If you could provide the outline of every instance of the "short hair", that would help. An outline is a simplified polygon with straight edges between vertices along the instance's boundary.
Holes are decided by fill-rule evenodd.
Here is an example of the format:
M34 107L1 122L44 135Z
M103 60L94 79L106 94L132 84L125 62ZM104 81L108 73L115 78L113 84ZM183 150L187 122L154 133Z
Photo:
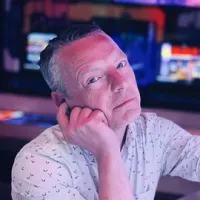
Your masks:
M103 32L101 28L96 24L91 24L85 23L83 24L70 24L65 31L58 36L53 39L49 41L49 43L45 49L41 52L40 56L39 67L40 65L40 70L46 82L51 90L52 91L58 91L63 93L68 96L69 96L64 85L64 83L61 77L60 68L58 61L56 58L57 53L65 46L85 37L92 35L99 32Z

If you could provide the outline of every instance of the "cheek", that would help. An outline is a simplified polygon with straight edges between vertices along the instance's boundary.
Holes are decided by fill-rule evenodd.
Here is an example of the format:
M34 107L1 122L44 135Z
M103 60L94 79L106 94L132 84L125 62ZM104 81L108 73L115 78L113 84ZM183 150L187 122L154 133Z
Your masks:
M93 90L85 92L85 98L84 100L88 106L89 106L93 109L99 109L105 112L105 111L108 107L109 99L109 93L107 89L103 88L99 88L98 90Z

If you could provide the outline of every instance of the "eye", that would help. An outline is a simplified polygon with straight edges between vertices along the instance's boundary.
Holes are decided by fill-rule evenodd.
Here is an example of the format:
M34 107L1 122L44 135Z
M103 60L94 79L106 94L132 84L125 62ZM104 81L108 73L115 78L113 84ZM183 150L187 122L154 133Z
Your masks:
M95 77L91 78L88 82L88 84L91 84L96 82L99 78L98 77Z
M126 61L122 61L118 64L117 68L121 68L126 66Z

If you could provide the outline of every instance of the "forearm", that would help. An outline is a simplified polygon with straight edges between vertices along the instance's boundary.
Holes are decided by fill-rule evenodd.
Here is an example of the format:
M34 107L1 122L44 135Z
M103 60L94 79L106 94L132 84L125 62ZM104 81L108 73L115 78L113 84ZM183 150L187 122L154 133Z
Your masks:
M128 179L125 169L124 164L121 158L120 152L115 152L113 153L109 153L105 154L98 159L97 158L98 163L99 179L99 200L120 200L124 199L128 200L132 200L134 199L129 180Z

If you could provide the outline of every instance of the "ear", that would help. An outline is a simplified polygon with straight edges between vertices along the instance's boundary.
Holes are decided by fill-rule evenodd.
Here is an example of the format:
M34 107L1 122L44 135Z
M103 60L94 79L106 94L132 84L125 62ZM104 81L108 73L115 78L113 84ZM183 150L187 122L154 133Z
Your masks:
M55 104L56 104L59 108L61 104L65 102L66 102L64 94L63 94L60 92L53 92L52 91L51 96Z

